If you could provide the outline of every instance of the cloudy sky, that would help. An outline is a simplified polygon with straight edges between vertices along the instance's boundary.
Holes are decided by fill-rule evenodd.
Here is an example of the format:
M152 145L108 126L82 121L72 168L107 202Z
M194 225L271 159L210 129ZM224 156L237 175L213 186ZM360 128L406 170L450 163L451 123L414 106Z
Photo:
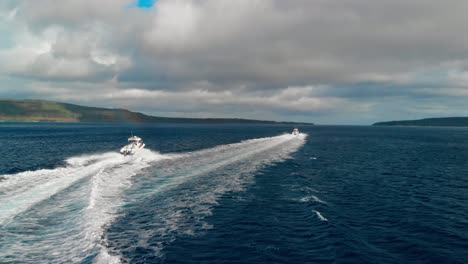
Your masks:
M230 117L315 122L321 124L368 124L376 121L449 116L468 116L468 3L460 0L381 0L171 0L147 1L119 0L1 0L0 5L0 98L43 99L87 105L128 109L154 115L192 117Z

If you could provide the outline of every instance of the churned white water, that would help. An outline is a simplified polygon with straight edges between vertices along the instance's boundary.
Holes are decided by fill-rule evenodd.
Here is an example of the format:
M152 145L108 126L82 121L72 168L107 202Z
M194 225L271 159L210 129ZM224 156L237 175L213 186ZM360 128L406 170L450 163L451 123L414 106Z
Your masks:
M198 228L210 228L200 220L210 213L218 198L228 191L240 191L257 170L266 165L286 159L304 143L306 135L295 137L288 135L282 135L277 137L254 139L190 153L171 155L164 155L144 149L133 156L124 157L117 153L107 153L68 158L66 166L54 169L23 172L12 175L3 175L4 180L0 182L0 260L7 259L23 263L47 262L52 263L79 262L86 260L103 263L120 263L119 251L114 249L109 252L108 243L111 243L106 235L106 228L123 213L122 208L125 204L135 207L143 200L160 195L163 206L154 205L159 217L154 229L148 230L140 236L138 243L145 244L147 239L158 235L165 238L160 243L169 241L181 233L191 234ZM191 187L175 195L170 195L171 190L190 181L196 181ZM134 180L140 181L138 190L131 189ZM155 247L155 252L161 251L161 247ZM141 179L133 176L141 174Z

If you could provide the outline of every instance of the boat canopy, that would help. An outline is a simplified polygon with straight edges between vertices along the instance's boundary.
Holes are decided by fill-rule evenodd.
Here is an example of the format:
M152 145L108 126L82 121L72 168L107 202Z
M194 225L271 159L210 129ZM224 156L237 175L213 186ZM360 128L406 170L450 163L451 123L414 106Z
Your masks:
M127 141L132 142L137 142L141 141L141 138L136 136L133 136L127 139L129 140Z

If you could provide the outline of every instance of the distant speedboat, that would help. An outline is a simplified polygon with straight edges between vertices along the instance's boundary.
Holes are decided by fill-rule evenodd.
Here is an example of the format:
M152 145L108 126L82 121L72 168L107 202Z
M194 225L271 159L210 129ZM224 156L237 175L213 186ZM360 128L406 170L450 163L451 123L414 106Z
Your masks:
M124 156L128 155L132 155L136 153L139 150L144 148L145 146L145 145L140 137L134 136L133 136L128 139L129 144L120 149L120 153L124 155Z
M294 128L292 133L291 134L295 136L300 134L299 130L297 129L299 128Z

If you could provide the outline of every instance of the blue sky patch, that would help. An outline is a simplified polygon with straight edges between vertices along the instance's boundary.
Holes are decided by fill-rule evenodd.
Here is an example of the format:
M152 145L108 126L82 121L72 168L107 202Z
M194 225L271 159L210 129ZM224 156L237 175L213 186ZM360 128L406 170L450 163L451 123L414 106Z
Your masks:
M136 5L138 8L142 8L144 9L148 8L152 8L157 1L158 0L137 0Z

